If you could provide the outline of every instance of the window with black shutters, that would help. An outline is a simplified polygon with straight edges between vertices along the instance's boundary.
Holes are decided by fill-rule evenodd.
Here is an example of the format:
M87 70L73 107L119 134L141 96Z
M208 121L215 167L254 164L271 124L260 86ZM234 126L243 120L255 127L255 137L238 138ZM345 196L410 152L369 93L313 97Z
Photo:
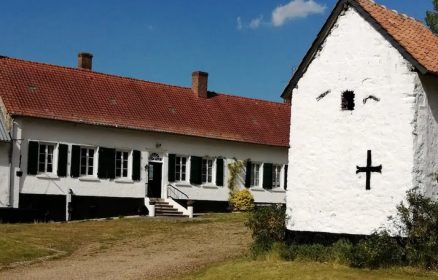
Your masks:
M278 188L280 187L281 169L281 165L273 165L272 168L272 188Z
M250 186L252 187L256 187L260 186L260 164L258 163L251 163L251 169L250 182Z
M186 171L187 157L181 156L175 156L175 181L185 181L187 180Z
M95 176L96 173L95 168L95 159L96 149L93 147L81 147L80 150L80 176Z
M115 156L115 174L116 178L128 178L129 176L129 152L125 151L116 151Z
M203 158L202 161L202 168L201 173L202 183L212 183L213 181L213 159L205 158Z
M50 143L44 143L40 142L38 148L38 173L54 173L54 153L55 155L56 144Z

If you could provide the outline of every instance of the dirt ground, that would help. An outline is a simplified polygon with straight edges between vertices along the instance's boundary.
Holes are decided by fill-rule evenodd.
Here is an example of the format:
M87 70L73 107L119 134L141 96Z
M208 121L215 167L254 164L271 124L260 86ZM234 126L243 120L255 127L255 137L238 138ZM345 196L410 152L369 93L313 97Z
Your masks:
M69 256L55 260L51 260L0 271L0 279L147 279L172 278L205 266L209 264L240 256L246 252L250 239L249 233L241 221L233 221L227 222L226 219L221 221L205 223L189 223L182 227L174 226L165 231L158 231L146 236L123 238L113 241L110 246L97 243L88 244L81 247Z

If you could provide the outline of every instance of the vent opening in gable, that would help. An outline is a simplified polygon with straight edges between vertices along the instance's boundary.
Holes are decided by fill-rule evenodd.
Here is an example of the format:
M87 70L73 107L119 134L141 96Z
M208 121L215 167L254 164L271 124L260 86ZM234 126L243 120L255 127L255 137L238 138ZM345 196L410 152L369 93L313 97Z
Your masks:
M355 106L355 102L354 101L355 95L353 91L346 91L342 93L341 109L344 110L353 111Z

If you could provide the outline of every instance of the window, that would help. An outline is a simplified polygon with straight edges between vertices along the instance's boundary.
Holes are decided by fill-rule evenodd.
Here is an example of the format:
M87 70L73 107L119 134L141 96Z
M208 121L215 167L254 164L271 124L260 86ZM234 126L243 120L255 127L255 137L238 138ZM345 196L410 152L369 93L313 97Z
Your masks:
M273 165L272 170L272 188L275 188L280 187L280 179L281 169L281 165Z
M54 160L54 156L55 144L39 143L38 160L38 173L53 173L54 171L53 164Z
M129 152L125 151L116 151L115 166L115 174L116 178L128 178L128 164Z
M251 176L250 181L251 187L255 187L260 185L260 164L256 163L252 163L251 166Z
M355 105L354 100L355 95L353 91L346 91L342 93L342 97L341 108L343 110L347 110L351 111L354 110Z
M212 180L213 164L213 160L211 159L202 159L202 174L201 172L202 179L202 183L212 183L213 179Z
M178 181L186 181L186 169L187 157L177 156L175 158L175 180Z
M94 166L95 150L96 149L92 148L81 147L80 150L80 175L83 176L93 176L94 174Z

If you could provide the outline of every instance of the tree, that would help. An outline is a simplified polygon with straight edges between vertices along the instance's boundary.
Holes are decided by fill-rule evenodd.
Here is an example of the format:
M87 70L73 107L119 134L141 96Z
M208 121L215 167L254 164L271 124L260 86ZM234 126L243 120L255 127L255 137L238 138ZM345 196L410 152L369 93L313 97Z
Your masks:
M438 0L433 0L434 7L434 11L427 11L426 17L425 19L427 24L430 28L435 34L438 34Z

